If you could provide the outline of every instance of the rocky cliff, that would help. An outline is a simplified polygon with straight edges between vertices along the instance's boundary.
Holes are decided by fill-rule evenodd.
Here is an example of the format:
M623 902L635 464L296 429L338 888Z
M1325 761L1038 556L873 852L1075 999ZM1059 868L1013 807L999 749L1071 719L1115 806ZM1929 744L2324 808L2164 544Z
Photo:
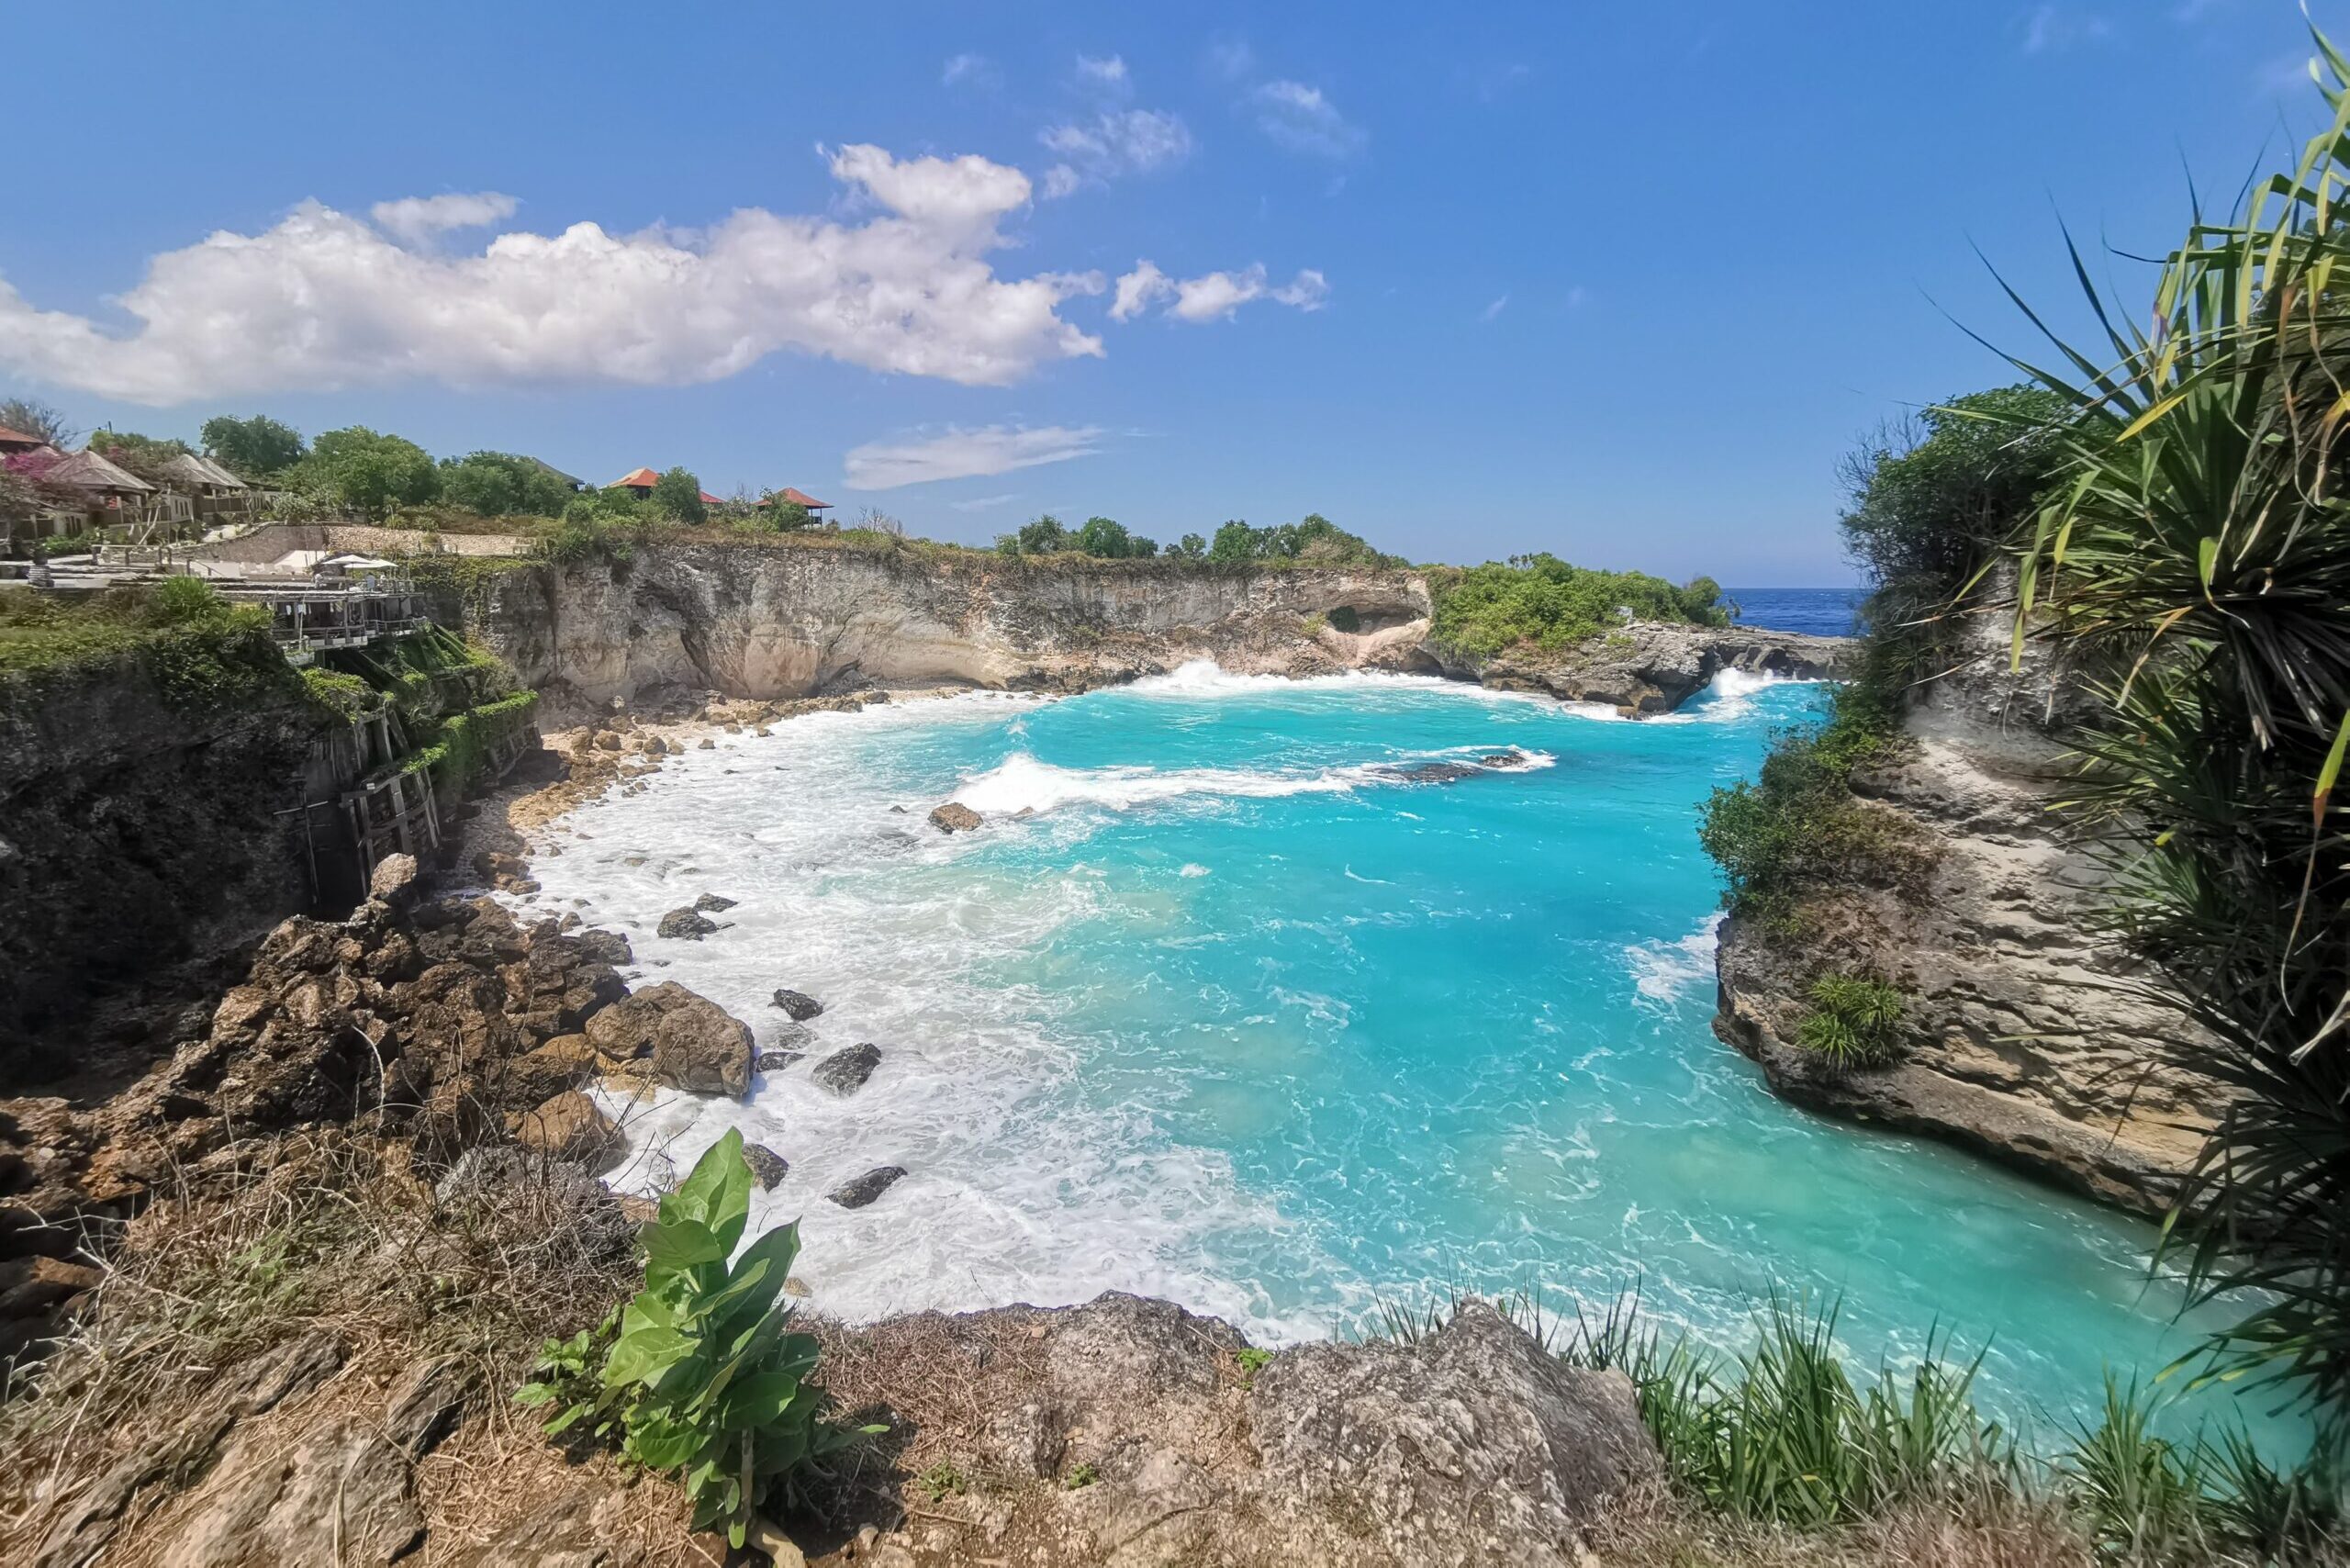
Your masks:
M1237 672L1307 675L1361 668L1422 671L1659 712L1684 700L1726 666L1817 676L1832 665L1837 641L1740 629L1642 626L1553 655L1471 661L1429 644L1430 586L1412 570L1302 566L1207 568L1168 562L1010 559L918 545L876 550L782 541L772 544L667 544L621 559L524 567L485 579L467 610L475 633L548 699L554 717L575 717L621 698L635 704L690 691L772 700L877 686L958 685L1071 691L1126 680L1206 657Z
M173 966L239 949L308 900L297 827L276 809L301 802L306 763L322 720L264 633L179 634L145 646L0 680L0 1084L65 1064L31 1060L33 1036L56 1037L93 1002ZM110 1042L76 1037L71 1065L81 1066Z
M2168 1204L2227 1101L2227 1090L2188 1067L2200 1036L2183 1016L2147 995L2142 968L2098 928L2095 914L2109 874L2053 807L2071 767L2062 737L2079 694L2055 672L2035 666L2010 673L2002 620L1984 617L1956 668L1923 689L1906 715L1907 744L1892 762L1855 771L1853 791L1932 853L1917 886L1823 888L1805 902L1799 935L1734 918L1720 932L1717 1034L1758 1062L1781 1095L1831 1114L1936 1137L2119 1205L2157 1214ZM1828 970L1887 979L1907 994L1906 1050L1886 1070L1837 1073L1796 1042L1812 979Z

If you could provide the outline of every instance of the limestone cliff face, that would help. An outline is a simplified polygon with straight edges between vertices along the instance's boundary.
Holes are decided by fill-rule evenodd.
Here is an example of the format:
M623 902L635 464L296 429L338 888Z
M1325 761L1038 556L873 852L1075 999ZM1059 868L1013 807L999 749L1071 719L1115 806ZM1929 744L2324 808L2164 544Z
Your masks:
M683 689L766 699L810 696L862 685L967 684L987 688L1080 689L1169 669L1188 659L1212 657L1234 670L1311 671L1427 666L1415 650L1429 610L1427 583L1415 573L1337 569L1210 571L1059 559L1047 565L922 552L679 545L643 553L630 561L534 568L500 578L476 612L476 631L560 712Z
M1496 689L1546 693L1564 700L1603 703L1641 715L1669 712L1727 670L1813 680L1833 676L1851 644L1849 640L1741 627L1710 628L1639 622L1553 653L1519 647L1491 657L1467 655L1431 640L1424 649L1446 674Z
M1365 668L1418 671L1657 712L1676 705L1726 667L1813 677L1832 668L1840 641L1749 630L1644 625L1559 655L1466 660L1428 643L1431 594L1426 577L1410 570L1319 567L1204 569L1169 563L1012 560L911 547L889 551L789 545L664 545L623 561L529 567L493 578L469 610L473 629L565 718L610 703L696 690L769 700L825 694L863 686L959 685L1070 691L1126 680L1206 657L1235 672L1306 675Z
M1720 933L1717 1034L1761 1064L1774 1092L1827 1113L1941 1137L2108 1202L2151 1213L2166 1207L2227 1102L2228 1090L2188 1067L2204 1038L2186 1018L2145 994L2143 970L2094 924L2107 874L2052 809L2070 768L2061 734L2079 699L2059 674L2039 666L2009 672L2003 622L1992 616L1980 626L1965 664L1928 689L1906 719L1912 745L1897 763L1855 774L1855 793L1914 828L1938 858L1920 887L1829 889L1808 902L1800 940L1733 918ZM1814 1055L1795 1043L1812 979L1828 970L1885 977L1907 991L1912 1036L1903 1059L1887 1070L1843 1074L1823 1071Z

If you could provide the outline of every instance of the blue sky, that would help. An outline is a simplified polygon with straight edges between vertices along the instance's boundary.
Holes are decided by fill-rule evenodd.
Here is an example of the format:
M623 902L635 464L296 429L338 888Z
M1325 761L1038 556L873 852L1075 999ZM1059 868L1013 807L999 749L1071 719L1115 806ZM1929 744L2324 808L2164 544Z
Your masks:
M43 172L11 180L0 243L0 387L54 401L82 423L188 436L209 413L270 411L308 431L362 421L445 453L520 449L594 480L682 462L717 492L789 483L941 537L982 541L1037 511L1111 515L1159 538L1318 511L1416 559L1476 560L1544 547L1580 562L1766 587L1846 581L1834 532L1836 457L1882 417L2007 377L1944 314L2022 349L2028 333L1970 247L2076 323L2058 217L2090 244L2148 253L2177 239L2189 176L2223 198L2316 118L2303 18L2287 0L1910 4L1203 5L1167 12L1088 6L1084 6L118 5L98 39L71 6L24 10L6 24L18 59L87 60L97 48L119 98L75 69L12 72L13 121L50 128ZM2143 270L2116 259L2113 279L2135 301Z

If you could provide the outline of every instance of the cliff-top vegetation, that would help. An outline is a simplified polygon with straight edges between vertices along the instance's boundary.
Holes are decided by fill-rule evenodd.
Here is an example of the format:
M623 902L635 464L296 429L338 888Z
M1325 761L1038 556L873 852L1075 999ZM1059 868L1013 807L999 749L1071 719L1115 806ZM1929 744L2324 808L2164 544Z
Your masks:
M1701 577L1682 587L1639 572L1612 572L1575 566L1546 552L1467 568L1439 569L1430 574L1435 610L1431 636L1452 650L1477 656L1491 656L1520 644L1551 652L1636 621L1718 626L1729 623L1718 584Z
M66 598L22 590L0 592L0 689L41 680L97 663L136 655L169 702L192 711L211 709L272 693L287 694L298 689L297 680L269 638L266 611L229 604L200 578L173 578L153 588L118 588L95 595Z

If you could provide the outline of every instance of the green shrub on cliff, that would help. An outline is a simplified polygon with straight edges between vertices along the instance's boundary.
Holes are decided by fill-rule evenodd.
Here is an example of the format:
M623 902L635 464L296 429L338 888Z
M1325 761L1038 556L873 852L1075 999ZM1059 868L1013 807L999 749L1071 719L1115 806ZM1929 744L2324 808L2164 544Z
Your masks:
M563 1406L546 1426L551 1435L590 1421L594 1435L618 1439L624 1458L651 1471L680 1474L699 1529L724 1526L733 1547L742 1548L760 1510L803 1466L850 1441L853 1435L824 1420L828 1398L812 1378L820 1352L814 1338L791 1331L792 1308L778 1301L799 1247L796 1224L759 1236L730 1264L746 1225L752 1178L739 1130L729 1129L640 1232L644 1261L644 1287L625 1307L588 1390L596 1336L547 1343L533 1379L515 1394L526 1406Z
M1830 975L1815 980L1808 995L1813 1007L1798 1025L1797 1042L1838 1070L1861 1070L1886 1066L1897 1057L1900 1045L1900 1026L1906 1009L1904 995L1893 986L1863 978Z
M1854 798L1850 784L1854 768L1894 754L1902 745L1891 708L1877 689L1863 682L1837 689L1826 723L1782 734L1765 758L1756 779L1716 790L1702 809L1699 842L1722 868L1726 882L1724 904L1733 914L1787 928L1810 894L1845 888L1909 885L1932 862L1932 852L1905 819Z
M1627 610L1635 620L1717 626L1728 624L1728 611L1719 605L1720 589L1711 579L1700 577L1683 588L1639 572L1608 572L1575 566L1546 552L1434 576L1431 584L1436 601L1432 631L1434 640L1462 654L1489 657L1523 644L1552 651L1589 639L1621 622Z

